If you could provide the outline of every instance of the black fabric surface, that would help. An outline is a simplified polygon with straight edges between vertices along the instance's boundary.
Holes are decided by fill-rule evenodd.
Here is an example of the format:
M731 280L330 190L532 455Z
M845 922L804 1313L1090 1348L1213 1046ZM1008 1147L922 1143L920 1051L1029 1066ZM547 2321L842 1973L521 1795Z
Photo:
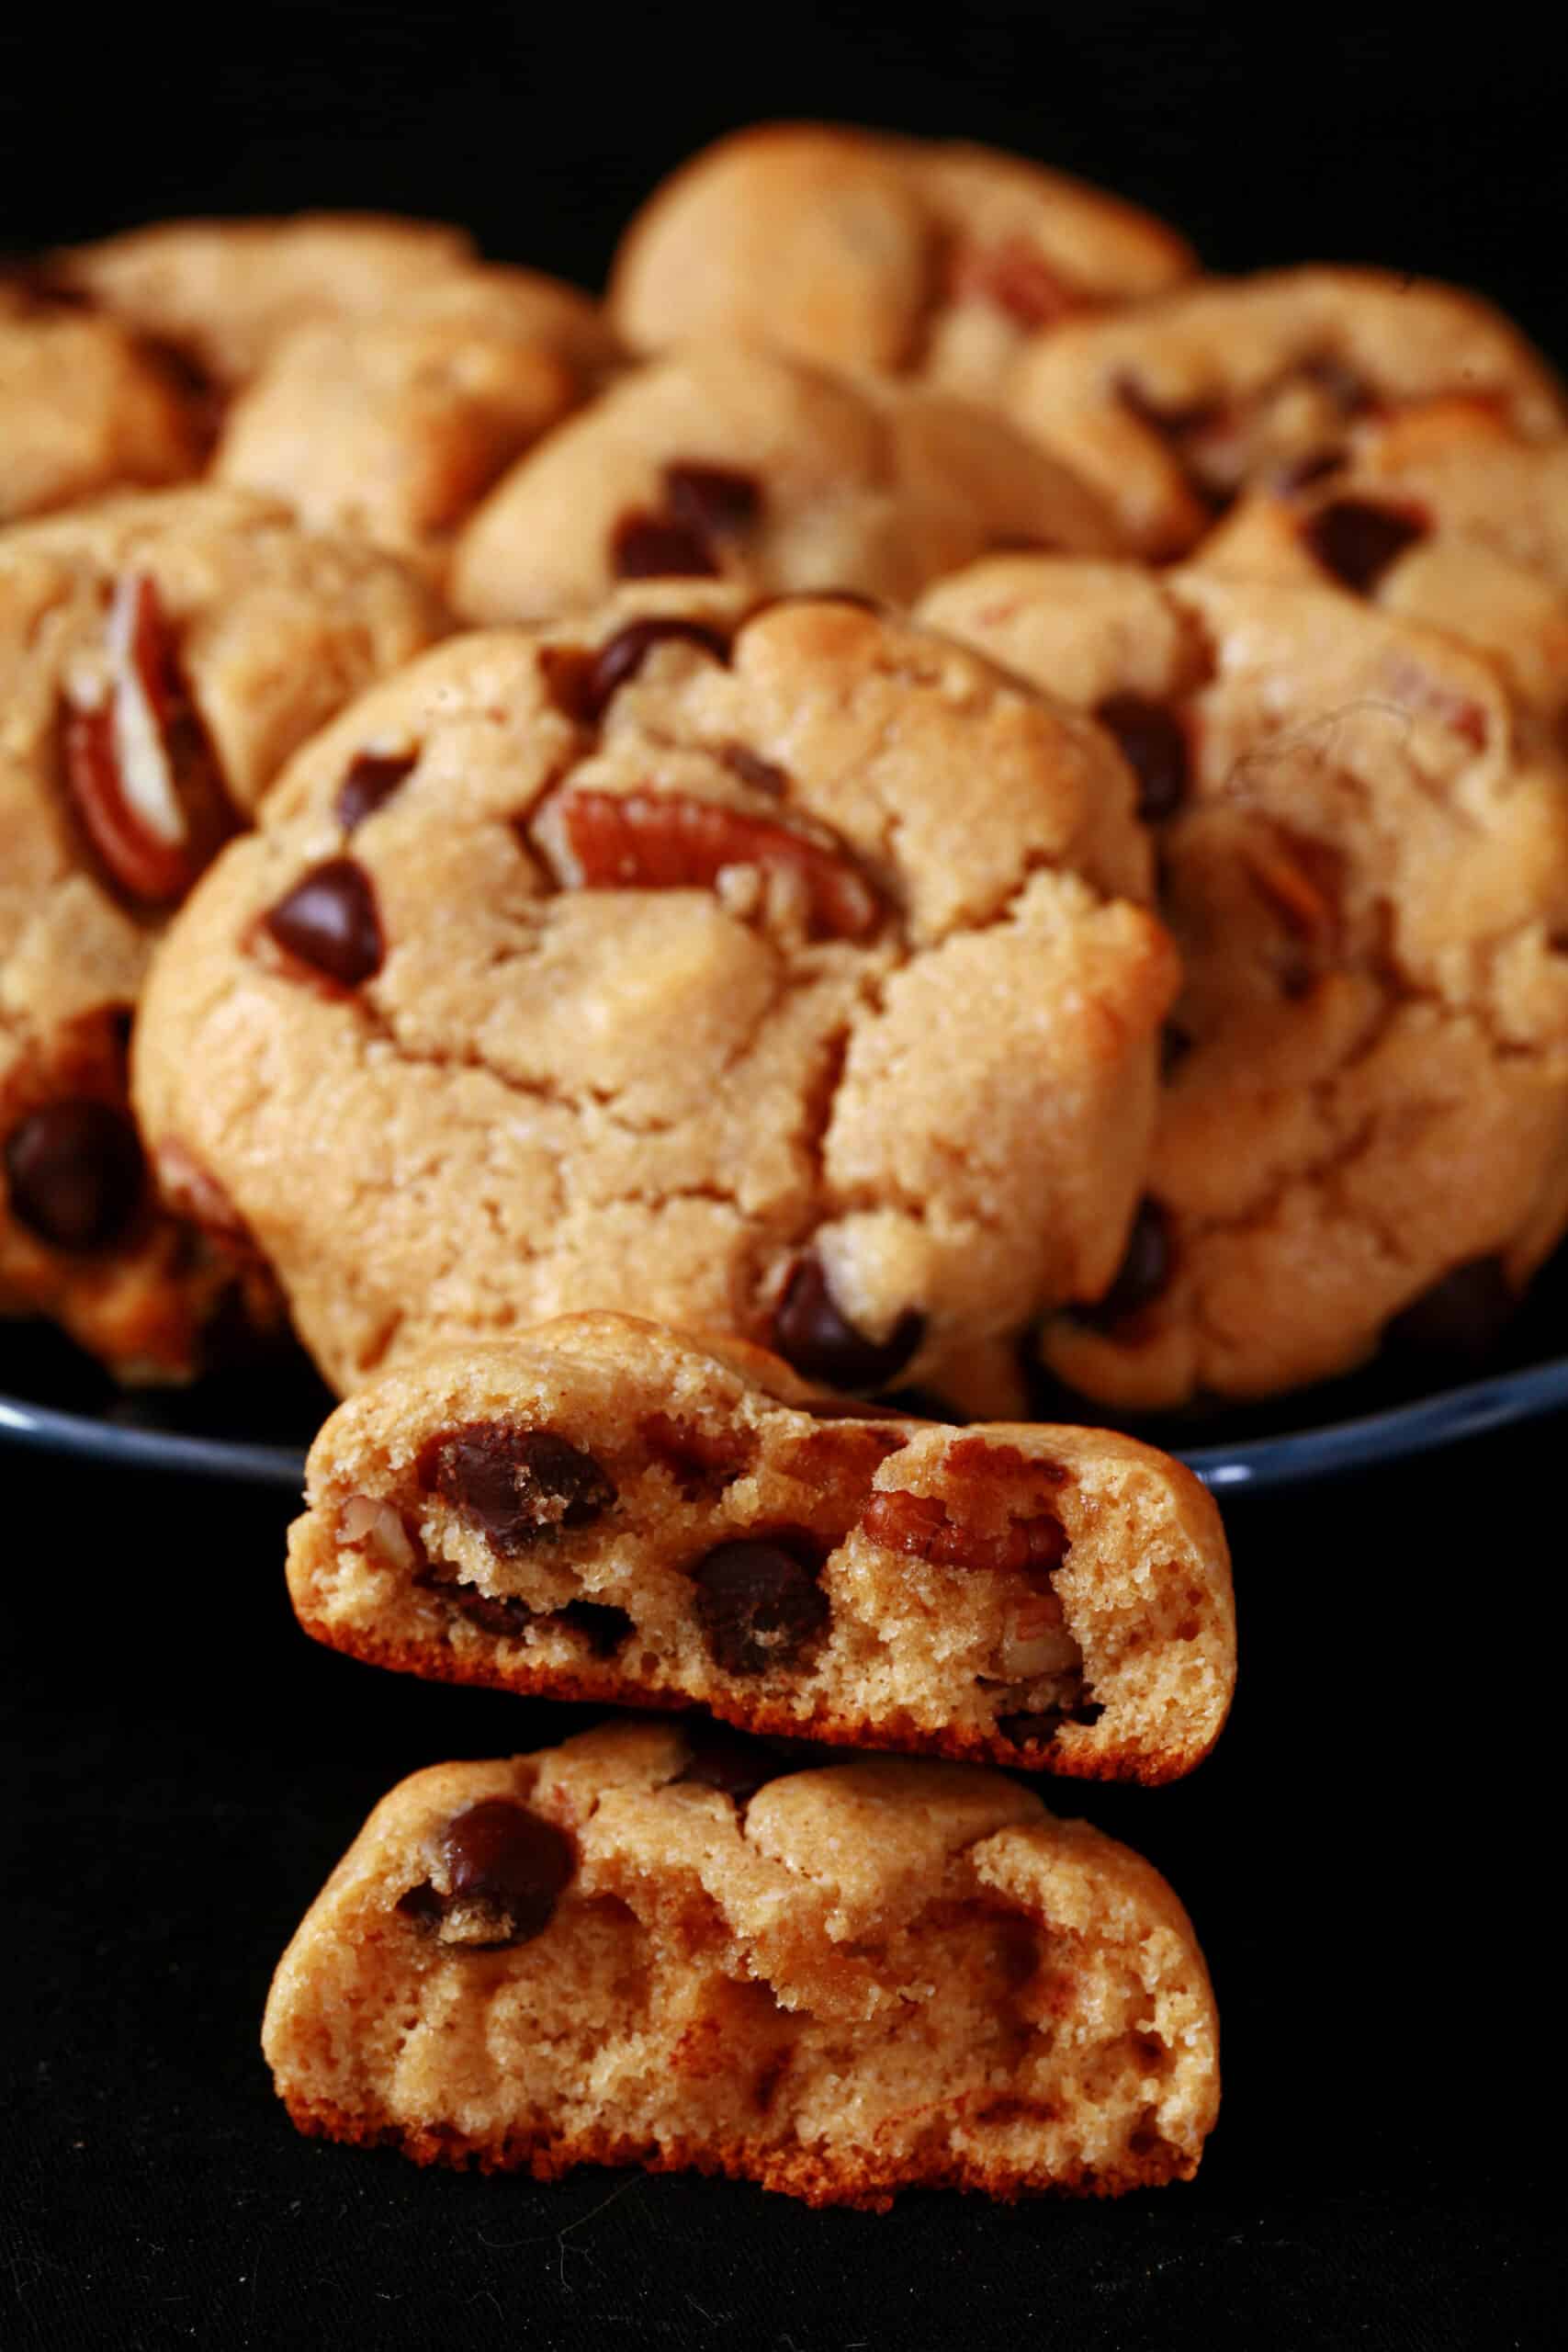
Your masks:
M499 1754L554 1737L581 1713L423 1688L318 1653L291 1625L280 1577L284 1504L232 1489L119 1477L1 1452L0 1614L7 1772L0 1973L0 2344L43 2347L303 2345L768 2347L770 2352L915 2352L943 2346L1526 2347L1562 2342L1559 1839L1562 1537L1552 1502L1566 1423L1309 1494L1233 1508L1243 1640L1242 1695L1219 1754L1188 1784L1153 1794L1061 1788L1057 1800L1136 1843L1174 1880L1210 1951L1224 2021L1225 2108L1198 2183L1106 2207L907 2196L889 2218L819 2214L739 2186L586 2172L553 2188L445 2176L298 2140L274 2100L255 2041L269 1969L374 1799L402 1773L442 1757ZM1498 10L1410 22L979 0L956 12L831 6L640 12L284 2L237 14L96 17L17 5L0 15L0 245L22 248L174 211L364 203L465 217L495 253L593 278L625 210L682 151L747 117L807 111L1000 141L1106 179L1169 212L1222 268L1300 257L1366 258L1479 282L1565 357L1563 29Z

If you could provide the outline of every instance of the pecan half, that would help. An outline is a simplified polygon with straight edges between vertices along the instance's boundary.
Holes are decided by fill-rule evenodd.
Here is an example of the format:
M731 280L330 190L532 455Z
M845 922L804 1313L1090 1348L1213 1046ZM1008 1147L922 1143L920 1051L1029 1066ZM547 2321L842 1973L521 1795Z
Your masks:
M109 609L106 636L109 682L99 701L66 701L62 746L67 788L85 833L116 888L132 900L154 908L177 903L239 824L212 745L181 673L173 632L151 576L131 572L120 580Z
M575 872L562 878L592 888L713 888L728 870L749 867L791 878L801 891L808 931L816 937L860 938L874 928L881 911L877 895L843 853L783 824L687 796L637 791L623 796L593 790L575 790L558 803L557 823Z

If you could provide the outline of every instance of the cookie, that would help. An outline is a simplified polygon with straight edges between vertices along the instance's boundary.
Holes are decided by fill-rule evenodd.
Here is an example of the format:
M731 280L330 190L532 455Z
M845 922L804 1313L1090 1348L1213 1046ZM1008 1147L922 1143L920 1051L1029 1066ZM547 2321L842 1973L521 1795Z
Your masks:
M1202 544L1199 557L1207 568L1269 578L1336 584L1396 615L1441 628L1483 650L1506 672L1516 691L1558 721L1568 700L1568 438L1532 443L1516 436L1492 407L1460 398L1416 407L1357 434L1340 461L1307 469L1305 477L1245 497Z
M230 411L214 465L216 478L284 497L310 527L355 531L440 575L459 526L513 460L586 397L615 356L614 340L592 302L561 282L522 270L468 268L416 284L389 312L360 319L325 320L297 329L278 345Z
M117 489L173 483L196 473L202 460L201 442L187 403L167 370L117 323L64 308L9 300L0 280L0 526Z
M265 1296L234 1222L209 1194L209 1239L158 1209L128 1106L127 1037L154 938L199 869L245 820L293 749L368 682L429 644L444 626L439 606L400 566L355 543L307 537L276 503L202 487L126 497L12 528L0 540L0 815L6 848L0 881L0 1307L50 1313L128 1380L167 1379L190 1373L239 1276L248 1295Z
M431 281L472 264L475 250L468 233L450 226L380 215L320 212L281 219L183 220L152 224L48 255L45 269L52 284L82 293L134 328L175 346L220 387L231 387L249 379L291 331L307 323L382 318Z
M138 1046L138 1096L155 1148L209 1170L279 1270L304 1340L340 1391L436 1343L499 1337L556 1314L605 1306L759 1340L852 1389L924 1382L994 1413L1018 1397L1012 1341L1048 1301L1099 1293L1121 1259L1154 1115L1156 1037L1177 976L1168 939L1143 905L1151 861L1124 768L1097 729L953 645L840 600L790 600L756 610L702 584L633 592L578 623L463 636L365 697L299 756L255 835L234 847L187 903L159 960Z
M546 616L595 604L628 577L724 577L762 594L836 588L906 602L933 579L1003 542L1093 554L1120 552L1122 544L1105 503L998 417L914 387L849 381L768 350L707 344L634 372L515 467L486 501L459 541L449 588L457 609L479 622Z
M435 1354L372 1385L338 1409L311 1449L305 1514L290 1534L289 1586L302 1625L329 1646L435 1679L631 1705L700 1706L744 1728L1152 1783L1190 1771L1218 1737L1235 1682L1235 1626L1226 1550L1214 1504L1188 1471L1131 1439L1076 1429L984 1424L960 1430L898 1418L854 1418L761 1352L716 1351L647 1323L608 1315L567 1318L501 1345Z
M1562 385L1508 321L1475 296L1427 281L1369 270L1306 266L1234 280L1204 280L1120 317L1072 322L1021 354L1008 379L1005 406L1014 421L1103 491L1134 544L1154 558L1189 551L1237 494L1333 461L1365 420L1455 393L1486 402L1523 437L1540 440L1561 433L1568 420Z
M548 2180L582 2162L728 2174L823 2205L886 2210L905 2186L1108 2195L1193 2176L1219 2107L1217 2019L1207 1972L1186 1913L1150 1865L1085 1822L1056 1820L1017 1781L974 1768L881 1758L798 1769L758 1743L626 1722L527 1758L439 1766L407 1780L379 1804L306 1917L274 1977L262 2039L280 2094L300 2130L344 2142L393 2146L418 2162L525 2171Z
M711 335L779 344L806 359L853 371L911 375L979 401L994 400L1014 357L1077 314L1149 298L1184 278L1194 266L1187 244L1162 222L1104 192L1006 153L969 144L924 141L817 124L774 124L743 130L697 155L659 188L628 227L616 256L609 297L614 319L630 345L649 351Z
M1122 1408L1169 1406L1197 1394L1261 1396L1345 1371L1373 1352L1387 1329L1409 1340L1451 1307L1483 1341L1568 1220L1568 777L1531 713L1512 702L1496 671L1456 643L1329 592L1208 574L1019 559L976 567L931 592L922 616L1099 714L1140 774L1145 812L1159 831L1163 910L1182 952L1187 979L1168 1035L1168 1080L1147 1193L1122 1274L1097 1304L1052 1320L1043 1343L1050 1365L1079 1392Z

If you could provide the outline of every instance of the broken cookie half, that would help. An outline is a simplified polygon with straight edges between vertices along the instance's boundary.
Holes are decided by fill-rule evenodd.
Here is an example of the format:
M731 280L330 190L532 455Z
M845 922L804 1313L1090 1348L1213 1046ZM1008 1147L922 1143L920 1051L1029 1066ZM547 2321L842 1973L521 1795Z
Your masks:
M1181 1905L1150 1865L1085 1823L1056 1820L1018 1782L973 1768L880 1758L793 1770L753 1743L636 1722L599 1729L539 1756L437 1767L406 1781L379 1805L308 1916L276 1972L263 2042L291 2117L305 2131L358 2143L390 2143L415 2159L557 2175L582 2161L727 2173L819 2203L885 2209L903 2185L1109 2194L1193 2175L1218 2107L1217 2023L1206 1968Z
M698 1343L648 1322L600 1313L538 1327L520 1340L435 1353L358 1393L332 1416L310 1452L307 1510L290 1534L289 1587L304 1628L332 1648L430 1678L635 1706L698 1707L750 1729L1149 1783L1175 1779L1202 1759L1220 1732L1235 1686L1235 1620L1228 1556L1215 1506L1190 1473L1161 1453L1118 1434L1034 1425L938 1426L827 1398L766 1353L729 1341Z

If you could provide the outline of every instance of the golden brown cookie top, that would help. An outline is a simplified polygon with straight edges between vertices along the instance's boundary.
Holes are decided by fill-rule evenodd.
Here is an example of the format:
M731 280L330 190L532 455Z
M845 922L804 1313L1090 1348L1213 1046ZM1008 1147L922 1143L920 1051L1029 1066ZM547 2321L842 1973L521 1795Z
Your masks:
M1050 1359L1076 1385L1125 1405L1174 1403L1201 1387L1230 1395L1261 1394L1343 1369L1371 1351L1386 1323L1460 1265L1495 1255L1505 1295L1549 1242L1558 1211L1568 1043L1568 775L1536 720L1513 704L1496 670L1450 638L1397 621L1333 593L1185 569L1158 577L1130 568L1014 558L976 567L931 591L921 615L1094 710L1130 756L1160 843L1161 904L1185 958L1146 1212L1123 1275L1102 1302L1052 1328Z
M514 469L482 504L457 548L450 589L457 608L478 621L542 616L600 601L622 580L665 575L725 578L761 594L834 588L906 602L931 580L998 544L1030 544L1085 553L1118 552L1122 542L1106 503L1004 422L977 408L919 388L836 376L777 352L709 341L632 372Z
M1559 380L1515 327L1477 295L1379 270L1308 266L1233 280L1201 280L1120 317L1075 321L1022 352L1008 380L1005 406L1016 422L1100 487L1141 550L1160 557L1189 549L1235 495L1338 455L1363 420L1452 393L1487 401L1524 436L1540 440L1561 433L1568 415Z
M786 1271L815 1247L841 1315L917 1378L1015 1326L1036 1293L1089 1292L1115 1265L1151 1098L1153 1035L1173 978L1164 935L1139 906L1150 869L1126 775L1098 731L942 639L836 600L786 600L748 614L732 592L703 587L634 594L575 624L465 636L368 695L306 750L274 799L265 833L237 847L192 903L164 963L140 1062L150 1129L255 1195L238 1205L282 1264L310 1343L342 1385L434 1340L481 1336L569 1307L617 1303L681 1323L763 1338ZM301 1190L269 1142L305 1130L343 1136ZM260 1053L278 1074L265 1102L242 1073Z
M1001 372L1019 349L1073 313L1145 298L1181 279L1193 266L1190 251L1175 232L1120 199L1019 158L975 145L922 141L818 124L779 124L743 130L697 155L658 189L625 233L609 293L615 321L632 346L649 350L714 334L781 344L805 358L852 370L916 374L983 401L995 397Z
M49 304L7 303L0 283L0 526L112 491L175 482L197 471L203 455L201 436L190 404L168 369L130 334L109 319Z

